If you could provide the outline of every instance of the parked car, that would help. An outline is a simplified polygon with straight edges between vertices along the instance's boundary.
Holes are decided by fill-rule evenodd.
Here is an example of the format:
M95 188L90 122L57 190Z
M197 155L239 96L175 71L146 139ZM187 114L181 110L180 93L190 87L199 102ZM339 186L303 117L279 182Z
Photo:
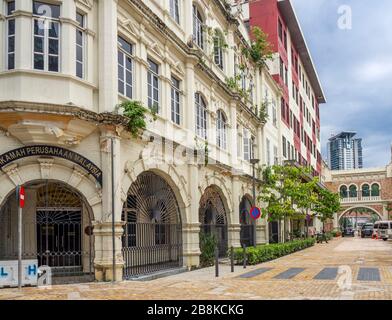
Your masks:
M355 229L352 227L344 227L343 230L342 235L343 237L348 236L350 236L354 237L355 235Z
M378 238L382 239L385 241L389 240L387 239L392 239L392 221L377 221L374 225L373 235L377 234L378 236Z
M370 223L366 224L365 224L362 226L360 234L361 234L361 238L370 237L372 237L373 233L374 225Z

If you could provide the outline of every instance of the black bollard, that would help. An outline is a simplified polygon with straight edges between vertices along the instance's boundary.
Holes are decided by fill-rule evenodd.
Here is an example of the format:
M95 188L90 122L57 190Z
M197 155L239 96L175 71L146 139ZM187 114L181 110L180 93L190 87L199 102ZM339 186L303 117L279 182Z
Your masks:
M218 277L219 277L219 251L217 246L215 249L215 276Z
M243 268L246 269L247 265L247 258L246 247L244 244L243 249Z
M231 249L230 255L231 261L231 272L234 273L234 249L232 246Z

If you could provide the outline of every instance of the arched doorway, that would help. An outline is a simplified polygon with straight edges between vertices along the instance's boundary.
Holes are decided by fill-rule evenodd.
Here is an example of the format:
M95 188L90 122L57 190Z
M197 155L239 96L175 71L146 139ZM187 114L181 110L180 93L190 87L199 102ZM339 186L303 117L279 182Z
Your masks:
M129 189L127 199L124 205L123 210L122 218L125 222L124 233L122 239L123 251L123 255L125 263L124 272L124 278L128 279L143 275L152 273L167 269L177 268L182 266L182 226L180 216L179 207L174 192L168 183L160 176L152 172L146 172L141 174Z
M228 234L227 217L225 208L224 203L220 194L216 187L210 186L205 191L203 195L200 200L199 207L199 221L201 224L200 228L200 232L205 235L214 236L216 239L218 246L220 258L226 256L228 247Z
M250 216L250 211L252 207L252 203L251 202L247 196L244 196L241 201L239 211L239 219L241 227L240 236L240 240L241 246L245 246L247 247L251 246L254 246L254 223Z
M93 261L94 257L94 241L92 233L91 210L81 194L73 188L62 182L46 180L38 180L26 184L26 206L23 211L23 259L38 259L38 265L51 267L54 283L65 283L89 281L94 279ZM6 200L0 210L0 260L17 260L17 202L14 190Z

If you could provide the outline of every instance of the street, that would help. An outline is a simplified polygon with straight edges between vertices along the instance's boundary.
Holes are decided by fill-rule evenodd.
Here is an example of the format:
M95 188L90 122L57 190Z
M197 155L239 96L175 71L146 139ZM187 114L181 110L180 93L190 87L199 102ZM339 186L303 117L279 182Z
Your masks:
M364 299L392 299L392 242L386 242L378 240L355 238L343 238L333 240L326 244L318 244L314 247L270 262L244 269L237 265L234 273L230 273L229 265L220 265L220 278L215 278L214 267L180 274L165 278L144 282L98 283L58 286L47 288L24 288L21 292L16 289L0 289L0 299L48 299L52 300L117 299L135 300L162 299L206 300L217 299L244 300L259 299L333 299L337 300Z

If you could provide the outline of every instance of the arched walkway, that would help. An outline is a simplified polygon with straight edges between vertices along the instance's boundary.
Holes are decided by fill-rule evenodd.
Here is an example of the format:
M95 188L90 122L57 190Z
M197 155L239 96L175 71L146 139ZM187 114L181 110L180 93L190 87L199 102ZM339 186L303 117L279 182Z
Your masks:
M370 207L364 206L359 206L355 207L349 208L343 212L339 215L338 222L339 225L345 227L350 227L357 228L364 224L369 222L373 223L378 220L382 220L382 215L375 209Z
M23 210L23 259L38 260L38 266L45 265L51 267L55 282L61 283L94 279L94 237L92 231L92 210L84 196L77 190L68 184L57 180L48 179L44 180L35 180L24 183L26 206ZM17 260L17 207L16 192L14 188L5 199L0 209L0 260Z
M241 246L247 246L245 247L253 246L254 244L254 222L250 216L250 211L252 207L252 204L251 197L247 195L245 195L242 199L240 204L239 213L239 219L241 227L240 236L240 240Z
M178 202L174 192L170 185L163 177L152 171L146 171L139 175L129 188L126 201L123 208L122 219L125 223L124 232L122 239L124 262L125 260L124 275L125 280L138 276L166 269L182 267L182 224Z
M217 186L213 185L206 188L199 202L199 221L201 225L200 228L201 236L213 236L217 242L219 250L219 254L221 257L226 256L228 245L228 232L227 209L222 193Z

